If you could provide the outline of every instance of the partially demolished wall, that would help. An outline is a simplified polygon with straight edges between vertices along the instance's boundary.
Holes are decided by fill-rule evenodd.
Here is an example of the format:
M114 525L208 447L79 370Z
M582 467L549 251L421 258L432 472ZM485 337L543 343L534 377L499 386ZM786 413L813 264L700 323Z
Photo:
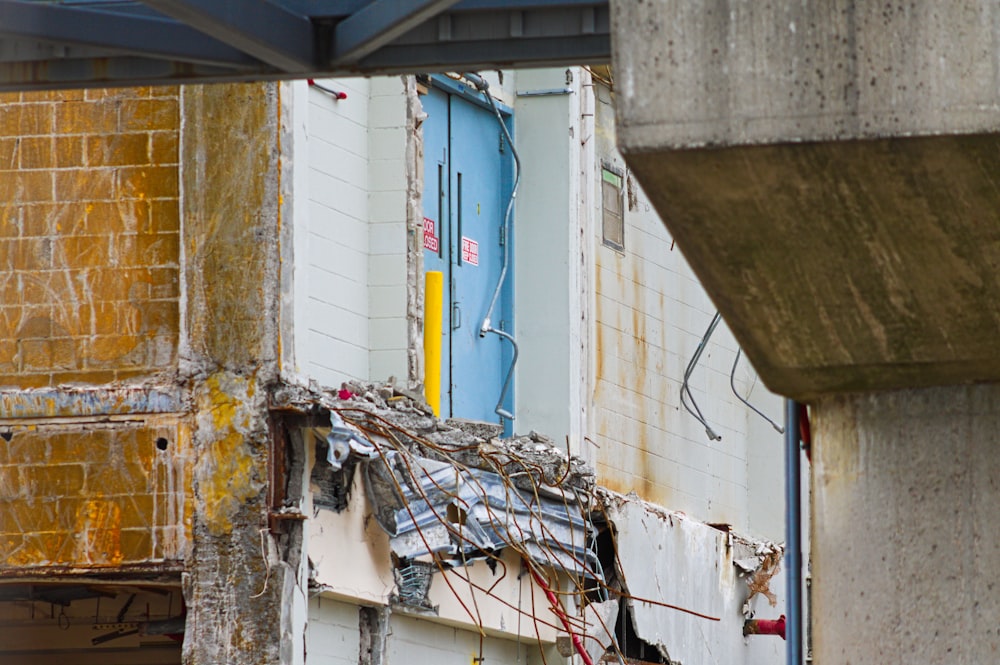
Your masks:
M287 387L276 392L273 403L282 410L330 417L329 426L309 428L313 443L307 546L314 594L387 606L394 611L541 643L559 643L566 657L580 650L569 636L574 636L592 662L619 657L650 662L710 663L724 652L740 663L753 651L778 654L781 644L747 642L742 633L744 618L774 612L766 597L782 551L775 544L753 541L737 534L596 486L592 469L539 434L503 439L491 424L436 420L418 395L389 385L345 384L338 394ZM323 501L331 491L338 502Z

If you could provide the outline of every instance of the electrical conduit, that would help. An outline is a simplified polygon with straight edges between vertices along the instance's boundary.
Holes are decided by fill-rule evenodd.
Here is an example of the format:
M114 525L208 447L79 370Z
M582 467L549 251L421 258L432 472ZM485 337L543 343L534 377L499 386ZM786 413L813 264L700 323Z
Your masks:
M514 370L518 357L518 344L511 334L492 326L491 320L508 273L510 248L510 223L521 175L521 164L518 152L508 129L489 91L489 84L482 76L467 71L463 76L469 81L484 95L495 115L504 137L511 148L515 166L514 181L503 219L503 237L505 238L502 269L488 309L480 327L479 337L483 338L489 333L495 334L511 343L513 348L513 356L494 412L503 418L514 420L514 414L504 408L504 402L509 391Z

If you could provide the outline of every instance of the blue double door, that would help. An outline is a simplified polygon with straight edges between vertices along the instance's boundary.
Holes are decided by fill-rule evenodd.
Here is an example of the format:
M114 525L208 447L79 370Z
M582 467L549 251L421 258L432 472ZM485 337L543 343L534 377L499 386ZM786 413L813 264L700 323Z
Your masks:
M501 275L505 245L513 240L504 236L504 216L512 184L512 161L509 147L501 139L501 129L492 111L455 94L433 87L421 99L427 117L423 124L424 152L424 269L444 274L444 298L441 415L495 422L500 422L495 410L512 357L511 345L495 334L480 335L480 330ZM491 318L492 327L512 332L511 294L513 277L513 255L511 251L507 278ZM502 405L509 412L513 401L512 389Z

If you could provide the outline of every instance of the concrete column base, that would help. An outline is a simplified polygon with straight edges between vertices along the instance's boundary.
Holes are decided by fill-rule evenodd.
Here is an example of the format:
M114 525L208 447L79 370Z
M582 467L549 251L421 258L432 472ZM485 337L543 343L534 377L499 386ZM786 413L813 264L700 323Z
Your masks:
M813 407L813 494L812 507L813 644L815 663L863 665L975 664L1000 662L1000 383L821 398Z

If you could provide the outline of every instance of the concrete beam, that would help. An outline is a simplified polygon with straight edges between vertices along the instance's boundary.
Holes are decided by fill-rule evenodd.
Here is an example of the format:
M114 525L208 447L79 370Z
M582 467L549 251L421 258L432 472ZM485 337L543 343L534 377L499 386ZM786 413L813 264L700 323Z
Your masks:
M656 0L644 3L619 2L612 6L620 144L632 169L765 382L774 391L805 400L830 392L879 390L1000 379L1000 351L993 339L1000 320L1000 234L1000 157L998 73L1000 6L993 2L917 3L899 7L869 0L746 3L733 0L702 1Z

